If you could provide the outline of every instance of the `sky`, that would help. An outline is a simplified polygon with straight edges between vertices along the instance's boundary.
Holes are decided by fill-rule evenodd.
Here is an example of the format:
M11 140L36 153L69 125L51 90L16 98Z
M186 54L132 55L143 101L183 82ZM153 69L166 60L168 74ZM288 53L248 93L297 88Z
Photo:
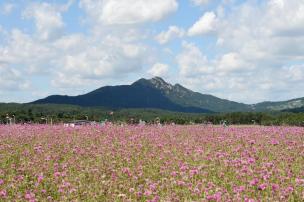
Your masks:
M268 100L274 101L285 100L304 96L304 0L51 0L47 1L31 0L0 0L0 102L29 102L52 94L71 95L84 94L102 86L130 84L139 79L159 76L173 84L178 83L194 91L236 101L250 104Z

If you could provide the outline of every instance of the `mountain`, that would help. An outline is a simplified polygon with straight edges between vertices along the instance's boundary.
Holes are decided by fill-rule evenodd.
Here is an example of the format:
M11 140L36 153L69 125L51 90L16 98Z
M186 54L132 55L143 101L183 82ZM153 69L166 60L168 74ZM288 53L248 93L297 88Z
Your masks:
M253 105L252 106L255 111L294 111L301 111L301 108L303 112L304 102L304 98L296 98L298 99L287 100L289 101L271 102L264 102Z
M166 82L160 77L155 77L149 80L145 79L141 79L134 83L140 83L151 86L157 89L164 95L170 99L171 101L180 105L190 107L190 106L195 107L207 109L216 112L221 112L244 111L250 111L251 107L245 104L235 102L223 99L221 99L211 95L198 93L199 92L194 92L186 88L179 84L172 85Z
M159 78L155 78L148 81L147 79L144 83L142 79L130 85L110 86L106 86L93 91L89 93L83 95L73 96L67 96L55 95L42 99L32 102L32 104L67 104L91 107L99 106L111 108L153 108L166 110L173 111L183 112L200 113L211 113L212 111L201 107L191 106L185 106L174 102L162 93L162 91L155 87L153 81Z
M130 85L109 86L105 86L83 95L71 96L54 95L32 102L32 104L66 104L77 105L87 107L93 107L98 106L110 108L152 108L172 111L198 113L225 112L238 112L261 111L281 111L304 107L304 98L297 99L281 102L266 102L250 105L231 101L219 98L211 95L195 92L188 89L179 84L171 85L158 76L151 79L146 79L142 78Z

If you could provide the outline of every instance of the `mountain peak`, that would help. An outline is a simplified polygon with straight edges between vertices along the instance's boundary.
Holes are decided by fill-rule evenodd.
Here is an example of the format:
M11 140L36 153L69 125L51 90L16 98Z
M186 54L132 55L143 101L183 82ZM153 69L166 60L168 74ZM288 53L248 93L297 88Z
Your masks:
M133 85L138 85L136 84L144 85L148 85L152 86L157 89L164 90L171 90L173 88L173 84L172 86L171 84L166 82L165 80L160 77L154 77L150 79L148 79L142 78L133 83Z
M173 88L173 84L172 86L171 84L166 82L165 80L160 77L154 77L148 81L150 81L150 82L155 88L163 90L170 90Z
M161 82L167 83L166 82L163 78L156 76L151 79L150 80Z

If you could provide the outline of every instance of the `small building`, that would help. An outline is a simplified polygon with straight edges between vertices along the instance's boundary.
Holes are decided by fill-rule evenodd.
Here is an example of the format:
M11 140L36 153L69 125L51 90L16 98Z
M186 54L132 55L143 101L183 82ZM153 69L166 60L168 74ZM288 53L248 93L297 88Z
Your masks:
M71 121L67 123L64 124L64 126L68 127L83 126L91 125L94 124L90 121L86 120L74 120L76 121Z

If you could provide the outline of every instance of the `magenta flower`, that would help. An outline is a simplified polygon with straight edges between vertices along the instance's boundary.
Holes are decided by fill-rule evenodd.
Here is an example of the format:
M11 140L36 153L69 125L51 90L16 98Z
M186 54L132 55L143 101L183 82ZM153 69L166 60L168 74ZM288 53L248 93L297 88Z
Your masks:
M152 202L159 202L160 201L160 197L159 196L155 196L151 201Z
M150 190L146 190L144 193L145 196L149 196L152 195L153 192Z
M193 177L193 176L198 174L200 172L196 169L193 169L188 172L190 172L190 176Z
M36 201L35 196L35 194L29 191L27 193L26 191L25 198L26 199L29 201Z
M250 184L252 186L256 186L258 184L259 180L256 178L252 180L251 179Z
M296 177L295 182L299 185L303 185L304 187L304 177L303 179L297 178Z
M273 145L278 145L279 143L279 141L274 139L273 140L272 139L270 143Z
M178 172L175 171L171 172L171 176L174 177L178 176L177 175L177 173Z
M276 184L272 184L272 190L274 191L278 191L279 187L280 186Z
M43 174L39 174L41 175L38 175L38 180L37 178L38 182L38 183L42 182L42 181L44 178Z
M5 198L7 197L7 194L6 190L0 190L0 197Z
M61 176L61 173L59 172L55 172L54 174L55 178L57 178Z
M258 190L264 190L268 187L267 186L266 184L262 184L258 186Z

